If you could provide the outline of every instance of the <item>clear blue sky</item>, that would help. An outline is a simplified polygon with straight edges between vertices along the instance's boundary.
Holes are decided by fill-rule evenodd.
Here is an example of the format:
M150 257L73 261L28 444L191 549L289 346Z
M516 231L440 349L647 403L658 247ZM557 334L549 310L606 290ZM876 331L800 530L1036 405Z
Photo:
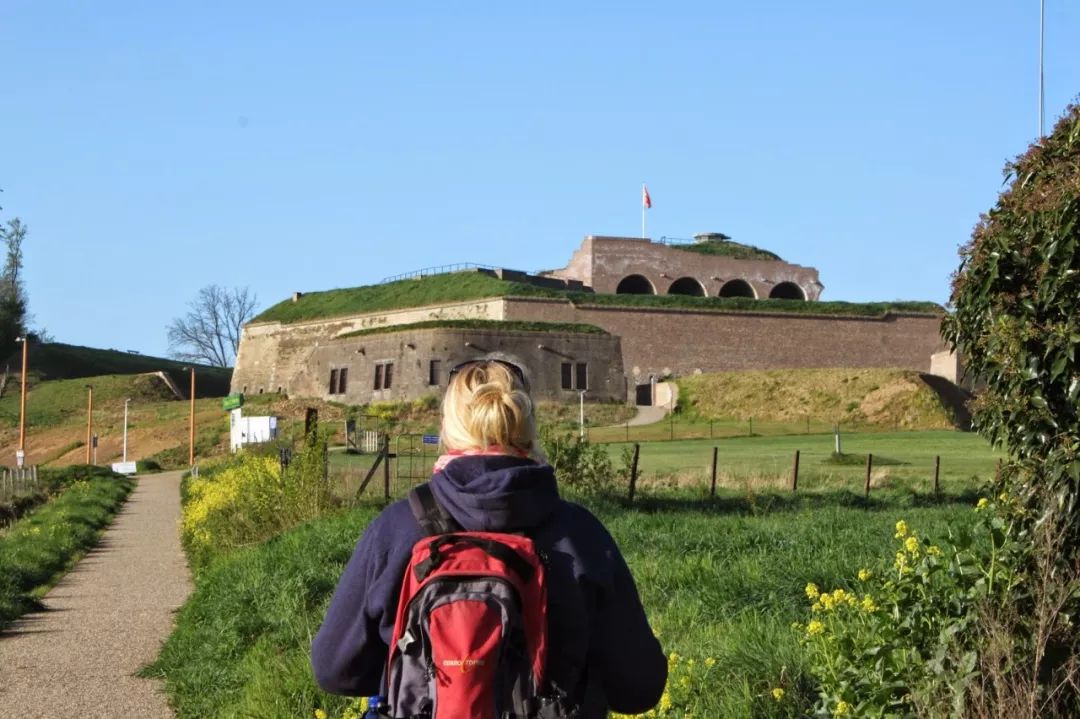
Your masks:
M1037 135L1038 1L683 3L639 2L377 2L79 3L7 0L0 7L0 206L0 220L20 216L29 226L25 272L35 323L65 342L164 354L166 325L205 284L249 285L266 307L293 292L364 284L424 266L470 261L530 270L562 266L585 234L639 234L641 181L647 181L653 200L648 233L655 238L718 230L820 270L827 300L927 299L944 303L960 245L1001 188L1001 166ZM1080 89L1080 4L1047 0L1046 88L1048 127Z

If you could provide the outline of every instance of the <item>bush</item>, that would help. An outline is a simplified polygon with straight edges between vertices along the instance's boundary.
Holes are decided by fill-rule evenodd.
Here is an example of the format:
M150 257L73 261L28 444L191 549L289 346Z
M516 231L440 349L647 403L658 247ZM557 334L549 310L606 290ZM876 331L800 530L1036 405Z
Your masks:
M313 435L305 449L298 454L283 475L277 457L241 452L233 459L200 476L186 479L182 487L183 511L181 537L192 565L197 568L204 566L219 555L239 547L261 542L295 525L321 515L332 506L332 497L326 475L326 438Z
M607 493L616 490L618 478L611 460L605 448L573 434L556 430L546 430L541 432L541 440L547 460L554 470L559 482L576 490L588 493Z

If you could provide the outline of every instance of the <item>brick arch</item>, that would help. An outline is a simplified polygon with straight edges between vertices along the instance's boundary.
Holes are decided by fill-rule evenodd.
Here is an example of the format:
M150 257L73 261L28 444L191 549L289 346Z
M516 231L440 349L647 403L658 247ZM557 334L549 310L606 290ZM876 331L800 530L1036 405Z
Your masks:
M687 276L676 279L670 286L667 293L672 294L704 297L706 293L704 286L695 278Z
M752 285L744 279L733 279L724 283L720 289L718 295L720 297L730 297L757 298L757 294Z
M639 274L633 274L625 277L619 282L616 290L616 294L656 294L655 286L645 277Z
M797 284L793 282L786 281L779 283L773 287L769 294L769 298L774 299L799 300L806 300L806 295L802 288Z

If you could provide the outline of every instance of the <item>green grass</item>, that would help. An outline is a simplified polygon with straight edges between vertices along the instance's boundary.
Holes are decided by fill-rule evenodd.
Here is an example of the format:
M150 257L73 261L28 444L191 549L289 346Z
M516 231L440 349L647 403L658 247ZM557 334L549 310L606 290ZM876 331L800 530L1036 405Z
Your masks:
M307 293L294 302L290 299L271 306L251 321L289 323L340 316L507 296L525 296L564 299L576 305L647 307L712 311L819 314L832 315L881 316L891 312L942 315L944 310L933 302L880 302L876 303L818 302L739 298L695 297L680 295L625 295L558 291L524 283L504 281L480 272L460 272L359 287Z
M29 374L36 374L45 379L75 379L105 375L125 375L162 371L167 372L180 387L182 391L186 391L188 373L183 369L189 363L110 349L99 349L58 343L30 344L28 355ZM231 379L231 368L224 368L196 365L197 379L197 396L202 397L215 397L227 395ZM13 358L12 367L16 367L18 358Z
M673 249L687 251L707 255L725 256L735 259L751 259L777 261L782 261L781 257L770 251L753 246L740 243L729 240L708 240L708 241L683 244L676 244L668 245Z
M93 385L95 406L100 407L107 403L131 398L137 402L154 402L174 400L175 396L158 377L151 375L110 375L86 378L45 381L31 385L27 399L27 424L33 427L47 427L62 424L74 415L80 415L85 418L88 397L87 384ZM0 401L0 423L17 427L19 419L19 391L8 391Z
M83 555L85 551L96 544L102 530L107 526L134 486L134 481L101 468L73 467L51 478L49 482L70 483L57 497L17 521L0 535L0 629L22 614L39 606L38 597Z
M715 502L702 502L682 491L651 497L632 510L612 501L594 500L589 503L611 530L632 568L651 621L666 649L700 662L714 657L713 681L693 715L713 717L783 717L803 715L810 704L801 648L789 623L806 619L808 611L803 588L807 582L851 588L857 570L891 557L892 527L899 517L926 534L939 536L970 521L972 498L947 498L937 503L924 496L891 491L868 503L846 492L809 496L761 495L752 501L740 494L724 493ZM346 702L318 691L308 666L310 642L323 617L329 597L361 531L376 511L366 507L309 523L263 544L233 553L199 573L196 590L178 616L177 628L145 675L163 677L179 717L310 717L316 707L339 713ZM784 686L789 694L781 705L766 695L773 686Z
M577 333L582 334L608 335L606 331L599 327L590 324L490 320L470 319L468 320L434 320L400 325L384 326L350 332L339 336L338 338L345 338L424 329L459 329L492 330L511 332Z

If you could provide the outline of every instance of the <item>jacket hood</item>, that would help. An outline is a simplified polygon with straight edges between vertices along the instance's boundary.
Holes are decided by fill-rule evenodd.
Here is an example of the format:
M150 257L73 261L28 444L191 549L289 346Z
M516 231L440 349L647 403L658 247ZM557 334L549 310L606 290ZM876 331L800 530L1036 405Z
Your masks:
M472 531L510 532L532 528L543 524L555 510L560 500L553 471L549 465L536 463L529 459L499 455L460 456L433 475L430 484L434 495L439 502L465 530Z

